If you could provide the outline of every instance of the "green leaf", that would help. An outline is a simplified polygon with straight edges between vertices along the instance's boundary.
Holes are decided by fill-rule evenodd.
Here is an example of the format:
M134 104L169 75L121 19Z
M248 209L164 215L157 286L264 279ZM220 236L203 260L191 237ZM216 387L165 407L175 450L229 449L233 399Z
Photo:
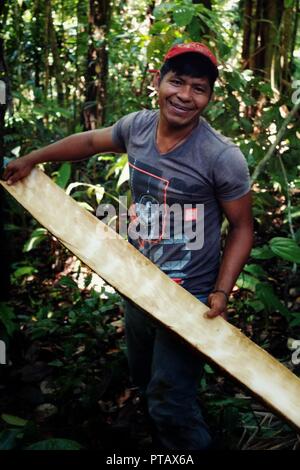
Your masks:
M284 0L284 7L285 9L292 8L294 4L294 0Z
M256 286L259 282L259 280L258 279L243 272L242 272L239 277L236 283L239 288L241 288L249 290L253 292L255 291L256 287Z
M252 249L251 253L251 257L255 258L256 259L270 259L274 257L274 254L270 248L266 245L264 245L264 246Z
M15 416L7 414L2 414L1 416L2 420L6 422L6 423L14 426L21 427L25 426L27 424L28 420Z
M250 265L245 265L244 270L245 271L259 278L263 278L267 277L267 274L261 266L256 264L248 264Z
M240 122L243 128L247 133L251 133L252 131L252 124L250 120L246 118L242 118L244 117L240 118Z
M289 315L289 311L288 310L281 302L274 292L274 291L271 285L261 283L256 286L256 295L259 300L263 303L265 307L269 312L278 311L284 315Z
M157 36L153 36L155 37L152 37L149 44L147 48L147 57L149 61L151 61L156 57L161 57L162 53L165 49L164 41L159 37Z
M290 312L292 319L293 320L289 319L289 326L291 327L295 327L300 326L300 313L298 312L299 313L294 312Z
M186 6L181 6L176 8L173 12L173 19L177 26L181 27L186 26L192 21L194 14L194 9L190 8Z
M61 367L65 364L62 361L58 360L54 360L50 362L47 364L54 367Z
M127 162L123 168L117 183L117 188L119 188L123 183L128 181L130 176L129 171L129 166Z
M165 27L169 27L168 26L166 23L166 21L155 21L153 25L151 26L150 30L150 34L153 35L159 34L167 28Z
M82 445L75 441L67 439L51 438L53 439L49 439L37 442L25 448L25 450L78 450L82 449Z
M4 326L9 336L12 336L13 332L17 329L17 326L15 322L16 317L13 308L9 306L3 302L1 302L0 305L0 321Z
M174 6L174 4L172 3L165 3L163 2L154 8L153 12L153 16L158 19L159 19L163 18L164 20L167 16L168 17L169 12Z
M264 309L264 305L260 300L250 299L248 300L246 300L245 305L247 305L251 307L256 313L260 312Z
M296 241L292 239L283 237L275 237L269 241L270 248L275 255L285 260L293 262L300 264L300 248Z
M41 227L42 228L38 228L32 232L30 238L25 244L23 248L23 252L28 252L35 248L46 238L47 234L47 230Z
M78 289L78 286L74 280L70 277L66 276L62 276L58 283L59 284L63 286L65 286L74 289Z
M28 276L38 272L38 270L32 266L23 266L19 268L18 268L14 271L13 276L14 277L17 279L26 275L28 275Z
M78 202L79 205L86 210L92 212L94 212L94 208L92 206L85 202Z
M191 21L187 27L187 30L190 36L193 41L198 41L199 38L201 33L201 29L200 24L198 19L194 16Z
M60 186L61 188L65 189L69 181L71 174L71 164L68 162L64 162L60 167L60 168L57 173L56 180L55 179L56 184Z
M205 372L209 374L214 374L214 372L212 368L211 368L209 364L205 364L204 367Z

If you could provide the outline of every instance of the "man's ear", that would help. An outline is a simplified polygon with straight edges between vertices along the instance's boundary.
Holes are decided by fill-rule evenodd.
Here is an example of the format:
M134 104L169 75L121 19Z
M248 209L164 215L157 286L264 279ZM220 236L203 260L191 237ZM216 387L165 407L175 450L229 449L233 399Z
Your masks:
M153 84L155 88L156 91L158 91L161 79L160 71L157 71L154 77Z

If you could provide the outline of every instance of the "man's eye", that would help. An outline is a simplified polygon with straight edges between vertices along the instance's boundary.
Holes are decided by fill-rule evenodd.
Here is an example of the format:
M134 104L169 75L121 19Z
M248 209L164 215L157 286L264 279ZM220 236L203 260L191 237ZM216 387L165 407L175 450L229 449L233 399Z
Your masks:
M205 91L205 89L201 87L195 87L194 90L196 93L204 93Z
M181 85L181 81L176 79L172 79L174 80L171 80L171 83L177 86L180 86Z

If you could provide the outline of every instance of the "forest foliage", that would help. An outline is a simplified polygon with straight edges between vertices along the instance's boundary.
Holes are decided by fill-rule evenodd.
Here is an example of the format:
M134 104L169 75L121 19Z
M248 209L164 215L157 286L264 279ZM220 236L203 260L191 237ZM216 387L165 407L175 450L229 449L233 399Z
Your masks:
M137 110L157 106L151 71L159 69L164 54L172 44L192 40L205 42L216 52L220 65L220 78L215 89L215 95L205 114L206 119L218 130L239 145L247 160L252 177L255 246L232 294L229 310L231 320L250 337L299 375L299 361L292 361L292 349L300 337L300 290L298 273L300 261L299 156L300 59L299 0L164 1L106 0L14 0L0 3L0 82L6 88L5 100L0 100L1 165L72 133L110 125L124 115ZM129 402L135 411L140 406L127 377L121 298L73 257L13 200L2 193L0 201L1 277L0 333L7 346L7 365L0 368L1 396L0 448L109 448L109 439L128 429L116 418ZM299 444L292 430L243 393L208 363L200 385L209 416L228 448L293 448ZM126 155L106 155L94 155L87 163L44 164L45 171L87 210L95 213L99 202L115 203L119 195L129 195L127 163ZM139 425L130 433L143 447Z

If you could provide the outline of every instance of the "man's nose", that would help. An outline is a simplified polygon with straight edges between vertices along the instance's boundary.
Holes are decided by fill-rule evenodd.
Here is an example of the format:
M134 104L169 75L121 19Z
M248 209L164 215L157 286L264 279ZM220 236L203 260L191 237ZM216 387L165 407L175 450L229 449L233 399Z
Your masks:
M192 91L190 86L188 85L183 85L185 86L181 86L177 94L179 98L183 101L189 101L191 98L191 91Z

